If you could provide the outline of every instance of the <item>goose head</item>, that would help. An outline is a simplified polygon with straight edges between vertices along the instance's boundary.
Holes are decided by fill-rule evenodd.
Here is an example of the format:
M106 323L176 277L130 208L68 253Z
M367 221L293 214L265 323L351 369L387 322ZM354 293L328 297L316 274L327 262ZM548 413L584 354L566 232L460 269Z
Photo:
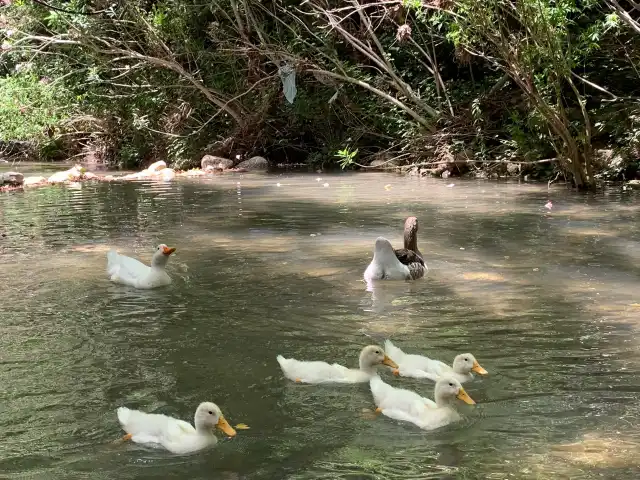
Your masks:
M459 381L453 378L443 378L438 380L435 386L435 392L434 397L438 406L444 406L453 402L456 398L461 400L468 404L472 405L476 403L467 393L462 386Z
M236 432L230 425L224 417L219 407L215 404L211 402L203 402L198 407L196 411L194 421L197 432L212 432L217 428L230 437L236 436Z
M367 371L371 371L378 365L386 365L394 368L398 368L397 364L387 356L381 347L375 345L371 345L364 348L361 352L359 359L359 365L361 370Z
M481 375L489 374L478 362L473 355L469 353L465 353L456 356L453 363L453 370L457 373L465 375L469 375L472 371Z
M418 249L417 242L418 224L418 220L415 216L411 216L406 218L404 225L404 248L411 250L422 256Z
M175 252L176 248L174 247L169 247L165 244L158 245L154 254L152 258L151 265L155 267L164 267L167 263L170 255Z

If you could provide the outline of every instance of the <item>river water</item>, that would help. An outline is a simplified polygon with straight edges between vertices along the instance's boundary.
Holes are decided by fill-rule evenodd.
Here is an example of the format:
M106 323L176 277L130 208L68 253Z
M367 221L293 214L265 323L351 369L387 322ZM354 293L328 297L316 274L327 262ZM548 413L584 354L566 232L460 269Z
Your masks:
M275 175L241 174L163 183L89 183L0 194L0 308L0 478L142 479L146 478L225 479L637 478L640 465L638 296L640 213L636 195L626 191L582 196L544 185L407 178L384 174L311 175L292 173ZM401 348L450 362L457 353L472 352L490 374L464 386L478 405L461 408L465 420L430 433L368 412L374 407L368 385L295 385L284 379L275 358L277 354L356 365L359 350L374 339L389 337ZM137 445L112 443L122 435L114 410L121 405L169 414L191 421L198 402L216 401L232 425L242 422L252 427L208 450L184 458ZM404 217L415 214L420 220L419 245L431 270L422 281L388 282L368 289L362 279L376 236L383 235L400 246ZM178 247L167 268L174 281L171 287L143 292L107 282L104 257L109 247L148 261L158 242ZM388 381L432 397L433 383L382 374Z

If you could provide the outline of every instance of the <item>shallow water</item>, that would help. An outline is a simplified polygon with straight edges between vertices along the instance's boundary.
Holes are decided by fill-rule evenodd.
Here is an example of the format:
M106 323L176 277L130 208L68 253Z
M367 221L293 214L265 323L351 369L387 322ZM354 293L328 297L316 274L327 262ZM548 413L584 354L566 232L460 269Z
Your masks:
M0 194L0 323L0 475L4 478L364 479L485 478L636 478L640 464L640 435L637 428L640 361L637 302L639 210L636 194L621 192L585 196L539 186L456 181L452 188L442 181L373 174L318 175L289 174L262 176L245 174L165 183L88 183ZM457 353L472 352L491 374L465 386L478 405L461 408L465 420L430 433L383 417L372 419L364 410L374 407L367 385L311 386L292 384L284 379L275 360L276 354L356 365L359 349L374 339L390 336L399 347L450 362ZM232 424L244 422L251 428L207 451L182 458L136 445L111 443L122 435L114 411L122 405L191 419L199 401L216 401ZM423 281L382 283L369 291L361 277L378 234L399 245L405 216L416 215L420 221L419 245L431 270ZM107 282L104 253L111 247L148 261L155 245L163 242L178 248L168 267L175 283L169 288L141 292ZM388 381L432 396L433 383L395 378L383 371ZM543 208L549 198L554 209Z

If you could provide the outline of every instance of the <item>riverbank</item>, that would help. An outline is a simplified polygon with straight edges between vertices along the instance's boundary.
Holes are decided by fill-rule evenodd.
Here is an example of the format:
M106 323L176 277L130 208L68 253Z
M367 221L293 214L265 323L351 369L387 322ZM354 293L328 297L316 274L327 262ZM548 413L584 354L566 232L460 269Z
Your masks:
M235 166L227 159L205 155L202 160L201 168L185 170L179 170L168 167L164 161L156 161L148 167L138 172L126 172L118 174L102 174L91 171L85 166L78 164L65 170L56 172L49 176L37 175L27 176L13 168L5 172L0 172L0 192L13 191L42 186L88 181L107 182L142 180L146 179L169 182L179 177L192 177L220 175L226 173L240 173L252 171L266 171L268 166L266 160L261 157L254 157Z

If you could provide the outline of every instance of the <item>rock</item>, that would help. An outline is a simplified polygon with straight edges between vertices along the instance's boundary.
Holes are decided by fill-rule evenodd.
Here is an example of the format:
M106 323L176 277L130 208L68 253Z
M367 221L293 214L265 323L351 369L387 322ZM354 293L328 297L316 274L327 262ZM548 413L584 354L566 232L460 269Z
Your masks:
M24 184L22 185L26 186L39 185L47 182L47 178L42 176L31 176L24 179Z
M6 172L0 174L0 185L4 185L19 186L23 185L24 181L24 177L23 174L16 172Z
M506 169L509 175L519 175L520 171L520 164L518 163L508 163L506 167Z
M370 169L375 170L393 170L397 168L399 164L398 160L393 158L385 157L377 158L372 161L369 165Z
M152 173L158 172L168 167L164 161L158 161L156 162L155 162L145 169L146 170Z
M159 177L164 181L171 181L175 179L176 175L176 174L174 170L169 168L166 168L162 170L161 169Z
M268 168L268 161L263 157L259 156L255 156L251 158L242 162L235 167L239 169L244 169L250 171L266 171Z
M633 189L635 190L640 189L640 180L635 179L627 182L625 185L628 188Z
M190 169L183 173L183 175L188 176L201 176L205 174L205 173L203 170L199 169Z
M77 165L67 170L62 172L58 172L49 177L48 180L49 183L62 183L72 181L77 181L83 178L86 172L85 168Z
M447 170L446 170L441 173L441 177L444 179L450 178L448 177L452 174Z
M233 167L234 162L232 160L222 157L215 156L209 155L204 155L201 160L201 166L202 170L225 170Z

